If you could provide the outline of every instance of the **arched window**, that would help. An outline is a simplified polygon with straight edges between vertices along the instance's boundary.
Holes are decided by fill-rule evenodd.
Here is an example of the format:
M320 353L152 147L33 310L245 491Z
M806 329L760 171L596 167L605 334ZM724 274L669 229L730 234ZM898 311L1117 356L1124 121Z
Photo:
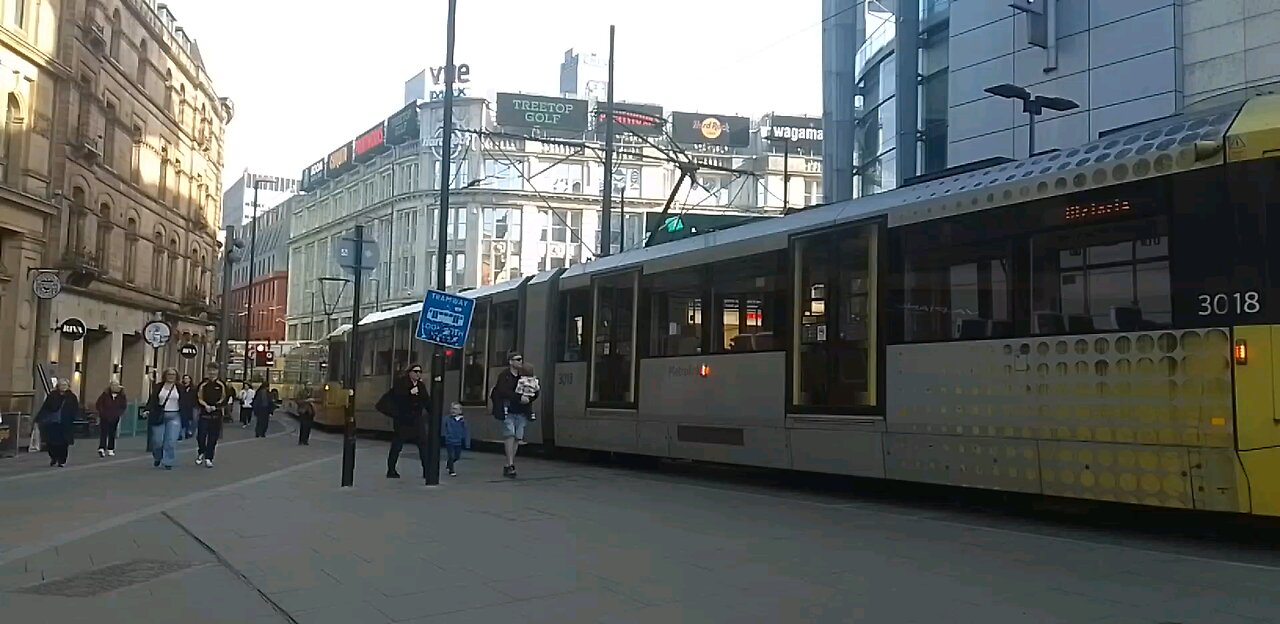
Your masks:
M187 98L185 83L179 87L178 114L178 123L181 125L186 123L187 107Z
M166 145L161 148L160 161L160 168L157 193L158 199L161 203L165 203L168 188L169 168L169 147Z
M23 119L20 103L15 95L11 93L7 99L4 121L5 126L0 136L0 176L0 183L12 184L16 173L20 171L19 145L21 140Z
M126 282L134 283L136 279L137 247L138 235L138 222L132 217L127 220L125 240L124 275Z
M111 21L110 55L113 60L120 62L120 56L122 37L122 32L121 15L119 9L115 9L112 14Z
M114 228L111 219L111 208L105 202L101 204L98 216L97 235L95 250L95 255L99 266L104 273L109 273L110 264L111 240Z
M168 268L166 291L170 296L176 296L177 292L177 283L180 275L178 241L176 237L170 239L169 247Z
M153 290L159 295L164 285L165 254L164 247L164 232L161 230L157 230L152 241L152 262L151 273Z
M136 80L145 92L147 87L147 71L149 48L148 42L144 36L140 42L138 53L138 58L136 70Z
M198 291L201 266L198 260L199 256L197 248L193 246L188 257L188 273L186 289L189 293L194 293Z
M173 87L173 74L171 69L167 69L166 71L164 83L166 93L165 110L172 115L175 109L174 102L175 90Z
M211 272L209 267L207 254L200 254L200 264L201 270L199 278L198 289L202 296L208 294L211 290L210 278Z
M70 211L71 217L67 237L67 251L73 254L85 253L86 242L87 216L86 193L82 187L73 187L72 191Z

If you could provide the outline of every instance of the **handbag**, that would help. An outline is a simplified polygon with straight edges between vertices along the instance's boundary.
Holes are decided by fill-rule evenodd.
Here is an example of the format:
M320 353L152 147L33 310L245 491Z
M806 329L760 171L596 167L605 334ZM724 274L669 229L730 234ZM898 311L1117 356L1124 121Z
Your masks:
M162 425L164 421L163 410L163 406L173 394L174 390L172 388L162 401L159 398L159 393L155 394L156 400L153 405L148 405L148 425L153 427Z

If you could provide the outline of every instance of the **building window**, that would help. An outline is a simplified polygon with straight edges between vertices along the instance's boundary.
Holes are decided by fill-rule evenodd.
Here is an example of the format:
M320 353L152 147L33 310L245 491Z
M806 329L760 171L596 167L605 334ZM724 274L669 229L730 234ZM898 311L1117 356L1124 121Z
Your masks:
M483 163L485 168L484 175L487 187L504 190L523 190L522 168L524 163L517 161L501 161L487 160Z
M601 403L630 404L636 399L633 391L634 373L634 348L636 329L636 284L639 273L627 273L599 279L594 284L594 343L591 366L592 389L590 400Z
M67 250L73 254L85 252L87 217L86 193L81 187L73 187L70 210L72 214L71 222L68 227L68 241Z
M174 98L175 98L176 91L173 86L173 77L171 69L167 69L165 74L164 85L166 94L165 107L165 111L171 115L174 114L175 108Z
M785 283L785 257L780 253L771 253L717 264L712 267L712 281L716 305L714 318L720 321L719 329L712 336L712 350L716 352L751 352L784 349L786 296Z
M177 292L177 282L180 275L179 263L178 242L177 238L171 238L169 246L166 288L166 292L171 296L176 296Z
M18 149L21 138L23 119L20 104L15 94L10 94L7 99L5 118L5 127L0 137L0 183L7 184L15 184L18 176L13 174L20 172Z
M95 255L101 269L105 272L109 272L110 263L111 239L113 232L113 225L111 221L111 211L109 206L105 203L100 206L98 218L97 233L97 237L95 249Z
M156 295L161 293L165 282L164 279L165 257L164 244L164 233L161 231L157 231L152 242L152 264L151 268L152 286Z
M83 75L80 79L79 99L77 111L77 127L78 135L81 140L88 140L92 138L91 129L91 103L93 96L93 83L91 78Z
M695 355L703 352L703 273L700 269L664 273L646 277L645 284L650 304L650 341L648 355L653 357Z
M922 146L920 160L922 173L931 173L947 168L949 52L947 23L943 22L941 27L925 33L923 46L920 52L921 79L919 101L919 118Z
M857 121L854 140L856 159L859 165L860 195L869 195L894 188L897 182L895 146L897 126L895 97L896 91L896 57L889 56L866 71L859 84L858 95L855 99L859 110L865 111Z
M115 103L109 101L105 104L104 113L103 148L103 162L106 167L114 169L115 165L115 151L117 127L117 109Z
M120 61L120 56L122 37L122 32L121 15L119 9L115 9L112 14L111 21L111 34L109 51L111 59L119 63Z
M159 168L158 186L157 193L159 202L165 203L168 189L169 167L169 151L168 146L164 146L161 150Z
M137 221L133 218L129 218L127 222L126 231L126 246L124 262L124 276L127 283L134 283L136 279L137 247L138 237L138 226Z
M144 35L139 44L138 53L138 58L136 70L136 80L144 92L147 90L147 79L146 81L149 48L148 43Z
M187 116L187 96L185 84L179 86L178 97L178 121L179 125L185 124Z
M26 5L29 0L11 0L12 14L12 23L19 29L25 29L26 25L26 13L27 9Z

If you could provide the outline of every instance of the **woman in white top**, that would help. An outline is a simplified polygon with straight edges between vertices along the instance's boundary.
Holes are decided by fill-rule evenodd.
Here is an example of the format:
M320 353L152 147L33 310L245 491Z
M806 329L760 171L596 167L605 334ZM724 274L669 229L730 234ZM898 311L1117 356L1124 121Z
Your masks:
M163 371L162 381L154 387L147 404L149 424L151 431L154 466L159 467L163 465L166 470L172 469L175 463L176 446L181 429L181 404L182 390L178 384L179 374L175 368L168 368Z
M255 395L255 391L250 384L246 383L237 396L241 406L240 417L241 428L247 428L252 418L253 413L252 408L253 402Z

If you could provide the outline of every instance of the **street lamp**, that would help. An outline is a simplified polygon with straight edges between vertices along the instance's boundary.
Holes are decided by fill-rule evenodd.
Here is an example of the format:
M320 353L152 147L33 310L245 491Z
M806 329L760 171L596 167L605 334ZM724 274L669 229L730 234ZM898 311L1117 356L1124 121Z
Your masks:
M770 136L765 139L772 143L782 143L784 160L783 165L783 197L784 209L783 216L789 214L789 157L792 139L784 136Z
M1033 95L1027 89L1011 84L1005 83L986 88L985 92L1003 98L1021 100L1023 104L1023 112L1027 113L1029 118L1028 135L1028 157L1035 156L1036 126L1036 119L1046 109L1063 112L1078 108L1080 104L1070 99L1051 96Z

